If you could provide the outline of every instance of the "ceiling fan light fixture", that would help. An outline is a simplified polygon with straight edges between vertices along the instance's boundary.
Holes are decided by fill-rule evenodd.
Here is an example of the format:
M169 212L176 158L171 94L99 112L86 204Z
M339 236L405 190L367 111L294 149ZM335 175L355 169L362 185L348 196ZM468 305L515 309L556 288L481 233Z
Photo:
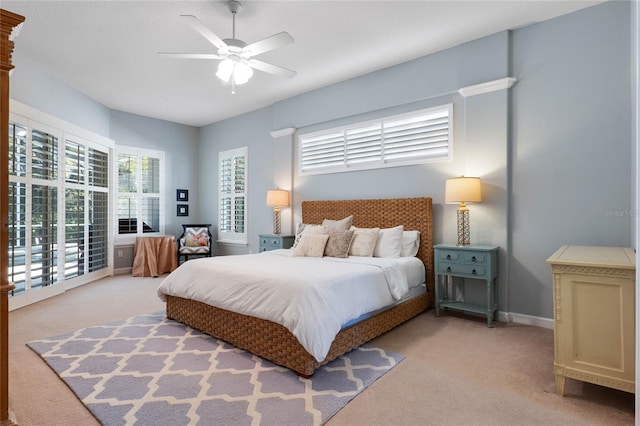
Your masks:
M229 83L231 82L236 85L246 84L253 75L253 71L251 67L243 61L227 58L220 62L216 76L224 82Z
M219 63L217 72L216 76L224 82L229 83L231 78L234 73L234 62L230 59L225 59Z
M250 66L243 62L240 61L235 63L233 74L234 81L236 85L241 85L247 83L253 75L253 71Z

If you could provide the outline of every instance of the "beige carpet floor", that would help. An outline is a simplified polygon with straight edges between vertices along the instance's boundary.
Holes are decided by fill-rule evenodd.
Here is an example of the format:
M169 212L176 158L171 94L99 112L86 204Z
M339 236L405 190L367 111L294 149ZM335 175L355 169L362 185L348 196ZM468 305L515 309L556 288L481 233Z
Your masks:
M432 309L372 341L373 345L402 354L407 358L390 373L384 376L357 397L328 422L328 426L383 425L634 425L634 395L578 381L567 379L566 397L555 395L555 380L552 372L553 358L553 330L501 322L493 329L488 329L483 319L448 312L437 319ZM120 275L71 290L60 296L11 312L9 316L10 341L9 390L10 408L19 424L25 426L54 425L93 425L97 422L53 371L25 345L29 341L137 315L162 310L165 305L156 297L156 289L163 278L135 278Z

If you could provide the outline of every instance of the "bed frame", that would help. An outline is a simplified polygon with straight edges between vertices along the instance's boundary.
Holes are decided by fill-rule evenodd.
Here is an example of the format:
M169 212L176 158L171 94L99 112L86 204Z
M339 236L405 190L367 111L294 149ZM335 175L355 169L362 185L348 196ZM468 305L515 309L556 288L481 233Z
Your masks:
M302 223L319 224L326 218L337 220L353 214L353 225L357 227L373 227L388 228L403 224L406 230L420 230L420 245L417 257L424 262L426 270L427 292L419 296L341 330L336 337L325 360L319 362L305 350L295 337L282 325L269 321L217 308L201 302L167 295L167 317L176 320L292 370L301 376L310 377L317 368L421 313L433 305L434 276L433 269L433 239L432 199L427 197L411 198L325 201L302 201Z

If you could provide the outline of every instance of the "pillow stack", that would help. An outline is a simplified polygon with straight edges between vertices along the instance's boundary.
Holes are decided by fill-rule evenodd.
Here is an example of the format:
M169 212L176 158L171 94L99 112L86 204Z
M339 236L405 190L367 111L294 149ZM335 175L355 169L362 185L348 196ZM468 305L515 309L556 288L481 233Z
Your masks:
M293 256L318 257L328 256L333 257L344 258L348 257L350 248L354 233L350 229L352 221L352 215L340 220L333 220L325 219L322 225L313 225L303 224L299 226L296 232L296 237L293 246ZM318 238L321 236L327 238Z
M371 257L412 257L417 255L419 247L420 237L420 231L405 231L403 225L387 228L358 228L352 225L353 216L349 216L340 220L333 220L325 219L321 225L299 224L296 231L296 235L293 247L293 256L320 257L325 256L343 258L350 256Z

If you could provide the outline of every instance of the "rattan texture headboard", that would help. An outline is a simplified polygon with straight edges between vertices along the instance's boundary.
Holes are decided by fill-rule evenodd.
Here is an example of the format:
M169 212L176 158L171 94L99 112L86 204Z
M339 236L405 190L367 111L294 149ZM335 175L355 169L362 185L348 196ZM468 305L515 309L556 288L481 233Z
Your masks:
M417 257L421 259L425 265L427 286L429 291L434 291L433 227L432 200L429 196L412 198L377 199L347 200L302 201L302 222L309 224L321 224L324 219L338 220L353 214L353 225L357 227L368 228L374 227L387 228L403 225L405 230L420 230L420 245Z

